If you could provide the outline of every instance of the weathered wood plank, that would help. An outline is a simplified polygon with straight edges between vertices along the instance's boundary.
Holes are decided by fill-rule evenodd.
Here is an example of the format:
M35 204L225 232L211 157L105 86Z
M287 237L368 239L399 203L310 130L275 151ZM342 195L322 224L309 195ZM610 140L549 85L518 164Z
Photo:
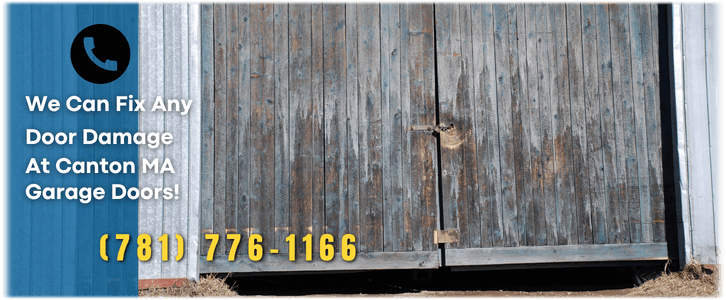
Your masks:
M226 32L226 8L224 4L214 4L214 61L215 65L214 104L215 108L214 123L215 136L214 143L214 204L214 213L213 230L215 234L219 234L221 242L226 240L225 228L226 230L225 218L226 200L225 202L226 188L226 133L227 129L226 114L227 91ZM215 254L226 254L226 243L219 243L215 250Z
M476 134L477 148L480 210L483 214L481 222L482 246L486 247L495 246L503 246L503 238L502 234L503 226L500 171L499 144L496 91L497 85L495 70L494 29L494 21L491 4L477 4L472 6L473 15L474 39L473 44L474 54L475 84L474 88L476 105ZM480 30L481 34L475 34Z
M418 107L418 116L419 124L436 124L436 109L437 101L435 92L436 88L435 41L434 5L420 5L415 7L417 19L411 35L416 37L410 43L415 48L413 58L420 59L409 61L409 72L415 72L416 76L412 76L412 83L416 85L415 95L412 99L412 103L420 103L424 105ZM438 245L434 243L434 231L438 229L441 217L439 210L439 195L438 186L435 181L436 175L440 172L437 163L437 150L435 142L430 136L420 135L416 141L418 145L414 150L420 157L416 160L421 164L417 167L419 171L410 174L426 174L420 177L421 196L420 211L421 225L421 240L422 250L431 251L438 249Z
M381 140L382 144L381 158L382 164L382 198L383 206L382 210L383 214L383 247L384 251L393 247L392 232L393 217L390 212L393 210L393 199L391 199L392 176L391 171L391 137L392 129L391 118L389 114L390 101L389 86L391 81L390 68L390 34L389 22L391 15L391 5L380 3L380 50L381 54L380 58L381 72L381 112L382 136Z
M346 93L347 135L347 179L348 184L347 189L349 205L347 214L348 224L348 233L352 234L357 237L358 245L361 245L359 238L362 231L360 217L360 193L359 189L360 183L360 166L359 129L359 115L358 111L359 101L358 95L359 91L358 78L358 38L357 9L356 5L346 5L345 9L346 33Z
M620 210L622 215L621 221L626 223L623 227L629 232L629 242L638 244L641 240L641 234L640 213L637 180L637 164L635 148L635 130L632 97L633 99L631 80L632 76L631 69L630 44L627 5L609 5L610 17L611 46L613 58L613 96L615 100L616 132L616 141L618 157L617 169L623 171L618 173L618 179L621 202Z
M438 104L439 108L439 123L448 125L453 123L455 128L440 134L440 141L441 171L443 198L444 203L442 212L444 229L455 229L462 233L458 242L449 244L448 247L459 248L468 248L468 237L467 188L466 181L464 152L463 145L465 137L458 111L463 104L459 91L466 92L465 88L469 81L462 61L460 13L458 4L442 4L435 6L436 48Z
M226 54L227 64L226 69L227 75L226 124L227 132L226 155L225 159L226 173L225 177L226 181L225 186L225 234L237 234L239 209L238 205L239 191L238 179L239 173L239 152L238 148L239 126L239 94L242 92L239 85L241 78L241 73L240 48L241 42L238 34L239 30L239 18L238 14L239 6L236 4L226 4ZM220 240L227 243L226 249L230 250L233 244L233 240L228 239L226 240Z
M489 265L523 264L530 263L542 263L591 262L618 261L668 260L667 243L643 243L638 244L596 245L567 245L531 247L527 246L513 248L505 247L474 249L453 249L447 251L447 265L454 266Z
M527 245L547 245L546 216L543 180L543 165L542 156L543 142L541 124L542 120L540 109L541 96L539 94L539 88L541 81L539 76L538 55L538 42L537 5L531 4L525 4L525 28L526 58L526 83L527 93L528 111L523 110L523 118L528 118L530 137L530 171L528 184L531 189L531 219L528 219L527 228L528 226Z
M274 155L275 143L275 111L274 66L273 5L254 4L250 8L250 29L251 45L250 56L251 116L251 144L250 201L250 234L260 234L263 238L262 245L264 249L271 249L275 247L275 236L274 232L275 220L273 216L275 200L275 159Z
M400 4L391 5L391 10L388 21L389 31L389 46L390 52L383 53L390 56L390 68L389 102L388 113L392 124L391 141L391 156L390 161L392 182L390 194L392 209L385 212L392 216L392 224L383 226L390 226L393 243L391 247L383 247L387 252L400 252L404 250L404 222L403 191L404 177L410 176L410 174L403 173L403 160L402 147L404 131L401 118L401 69L400 48L402 36L400 14Z
M312 223L313 159L313 130L312 67L312 27L311 6L307 4L295 4L290 6L290 48L289 52L290 70L290 132L291 150L290 154L291 166L291 189L290 200L291 228L290 233L296 235L296 242L301 241L303 237L309 233L309 227ZM304 254L303 250L297 251Z
M324 113L323 109L324 105L323 66L324 53L323 36L323 6L320 4L313 4L312 9L312 107L313 135L313 169L312 173L313 179L313 185L312 189L313 196L310 209L312 217L312 223L306 232L318 238L324 234L325 217L324 204L325 199L324 166L325 155L324 150ZM319 252L319 243L314 243L313 248L315 252Z
M453 243L448 246L455 248L468 248L467 224L466 181L464 170L463 144L464 134L456 117L456 109L461 106L461 99L457 98L457 91L462 80L467 81L463 69L461 45L461 37L459 21L460 15L458 5L454 4L442 4L435 6L437 68L438 74L437 79L439 114L439 120L441 124L452 124L457 123L453 129L440 135L441 174L444 205L443 215L444 229L455 229L464 234L457 243Z
M657 12L653 23L653 13L651 9L657 10L657 6L643 5L641 9L641 42L643 62L643 82L645 106L645 122L647 142L645 146L647 151L647 172L649 188L649 196L650 206L641 208L650 212L653 242L665 242L665 220L663 186L663 175L661 146L660 91L658 56L659 49L658 40L658 31Z
M623 228L622 215L620 201L620 194L618 180L618 173L624 171L617 168L616 133L615 112L613 94L613 78L610 31L609 22L609 9L607 5L601 4L595 6L595 17L597 40L597 58L598 84L600 100L600 110L602 142L604 192L602 196L605 200L606 210L606 226L608 237L607 241L612 244L624 242L627 233Z
M590 244L593 240L588 169L587 136L587 120L584 90L583 65L583 49L580 4L572 3L566 5L567 21L567 57L569 87L572 142L572 166L576 208L575 215L577 227L574 232L579 244Z
M289 72L288 13L288 4L275 4L273 25L274 37L274 104L275 114L274 141L275 147L274 162L275 194L274 209L275 213L274 222L274 246L282 253L288 253L285 240L289 234L290 228L290 214L289 210L290 204L290 162L289 158L290 150L289 104L288 91Z
M603 244L607 243L607 204L604 193L604 176L601 117L603 113L600 109L601 95L599 88L598 55L590 55L594 53L599 54L597 46L598 40L595 6L591 4L582 4L581 11L582 59L583 63L582 67L584 88L584 104L586 113L585 118L587 150L587 178L588 188L584 191L583 195L588 197L591 202L591 215L592 231L590 243Z
M360 190L361 227L360 246L362 252L383 251L382 182L381 149L381 104L380 59L380 30L379 9L378 5L369 4L357 6L358 38L358 62L359 106L360 122L359 126L360 166Z
M324 101L325 123L325 233L332 234L336 242L340 240L347 230L345 222L347 218L347 184L346 151L347 147L346 104L343 100L346 96L345 23L345 7L341 5L323 5L324 74L323 83L325 88L323 96ZM333 246L339 251L339 243Z
M202 113L202 134L203 136L201 146L202 150L201 163L201 216L200 225L201 229L200 242L201 244L200 253L205 256L209 248L210 241L203 238L204 234L213 232L214 176L214 79L215 75L214 68L214 49L213 6L210 4L204 4L201 8L202 21L201 28L201 45L202 92L200 101Z
M563 245L577 244L577 201L574 188L574 180L572 144L572 130L570 100L569 94L570 90L568 64L566 13L564 4L550 4L554 52L552 79L552 88L551 93L555 109L553 116L555 134L554 138L555 168L555 179L557 198L557 224L559 232L558 237L558 244Z
M555 152L554 147L555 131L553 114L556 113L556 98L553 100L553 86L554 66L550 66L555 63L554 41L550 10L548 6L543 4L536 7L536 17L538 37L537 42L538 68L537 72L540 79L538 86L538 92L540 99L542 146L541 159L543 167L543 197L545 201L545 217L546 245L558 245L559 233L557 229L557 202L555 186Z
M476 142L475 138L477 129L474 121L476 117L475 113L476 109L474 97L473 64L474 65L472 31L472 12L469 4L459 4L460 13L459 24L462 36L460 40L461 44L462 72L461 84L457 88L457 99L461 104L455 112L456 123L460 124L459 129L463 134L462 152L464 161L464 169L466 197L462 199L466 209L462 212L467 214L466 230L468 247L479 247L481 243L481 216L479 202L478 172Z
M501 193L503 225L502 232L505 246L519 246L517 230L516 182L515 171L514 125L512 116L511 69L509 54L509 20L512 14L513 6L498 4L493 5L494 24L495 66L497 82L496 87L496 94L499 134L499 146L501 170Z
M528 75L529 71L527 63L527 39L525 8L524 3L515 5L516 13L516 26L512 26L510 30L510 55L516 58L512 60L512 77L513 91L513 109L517 114L513 115L515 123L515 138L519 138L519 151L515 151L515 161L517 165L515 172L517 180L518 210L518 228L520 245L527 245L534 244L535 232L532 184L532 159L531 155L530 106L529 98L530 88Z
M388 252L401 252L405 243L403 239L403 221L401 217L403 213L402 193L403 187L403 175L401 171L401 148L402 138L400 88L401 82L400 73L400 57L399 50L401 39L399 4L381 4L381 58L382 90L383 102L382 106L383 130L383 156L384 226L384 250Z
M407 138L404 151L410 155L407 159L409 168L406 174L410 174L406 195L409 208L405 211L411 218L403 225L410 224L411 249L415 251L425 250L429 251L437 249L437 245L433 243L433 231L438 228L438 197L437 184L434 177L438 168L436 162L436 146L434 137L422 131L409 131L410 125L432 124L436 122L435 76L434 51L434 7L430 5L407 5L402 12L402 22L403 26L401 51L402 59L402 108L404 119L409 124L403 123Z
M250 93L251 87L250 53L251 47L250 42L252 38L250 35L250 5L246 3L242 3L238 5L238 29L237 34L240 47L239 52L239 81L238 104L237 108L239 114L237 124L238 162L238 181L237 212L236 216L237 222L237 233L241 235L241 241L248 241L249 235L250 196L251 192L250 185L250 178L251 162L252 158L249 154L251 150L251 97ZM237 251L238 255L244 255L248 253L248 243L242 242L238 245Z
M647 134L646 130L644 72L645 70L643 52L644 54L642 34L649 34L643 26L642 22L646 17L643 11L644 5L636 4L629 4L629 14L631 50L632 79L634 116L635 126L635 144L637 164L637 177L638 195L639 207L642 235L642 242L652 242L652 227L650 195L648 171Z
M488 167L486 159L487 152L486 147L486 137L487 133L486 120L484 109L485 93L491 92L491 86L486 86L485 80L485 76L491 77L489 66L485 66L485 54L487 54L486 48L491 45L483 43L484 39L492 40L491 31L483 32L483 21L482 14L483 6L480 4L471 4L471 44L472 66L473 70L472 75L473 84L471 88L472 90L474 109L473 108L474 117L472 125L474 129L472 139L475 143L477 160L471 163L477 164L477 182L478 188L477 193L473 195L479 201L476 205L479 215L478 228L470 227L469 231L480 235L477 247L491 247L491 236L490 215L492 210L491 205L490 192L485 185L489 183L489 176Z
M413 243L415 238L413 224L415 221L412 214L412 184L414 176L412 176L412 154L411 149L413 132L405 129L413 125L411 118L411 96L410 81L411 75L409 71L408 63L410 59L409 43L411 38L410 33L410 12L413 6L406 4L401 4L400 9L401 45L400 43L401 77L401 117L403 132L401 152L402 156L403 190L402 189L403 203L403 247L403 251L410 251L414 249Z
M390 252L358 253L354 261L348 262L343 260L340 253L335 253L333 260L329 261L323 261L317 256L313 255L313 261L309 262L302 260L291 262L284 256L265 255L260 261L254 262L245 259L229 262L224 255L215 257L213 261L202 261L200 273L224 273L228 272L243 273L274 272L309 271L344 270L373 270L396 269L433 269L438 267L438 253L434 251L420 251L416 252Z
M199 221L201 216L200 199L202 187L200 173L202 167L200 163L201 159L202 123L202 92L203 86L202 82L201 55L201 34L200 27L202 22L201 18L200 3L188 4L189 48L189 99L193 100L193 105L190 112L189 124L189 212L188 227L186 231L187 263L186 277L199 280L198 263L200 256L200 225Z

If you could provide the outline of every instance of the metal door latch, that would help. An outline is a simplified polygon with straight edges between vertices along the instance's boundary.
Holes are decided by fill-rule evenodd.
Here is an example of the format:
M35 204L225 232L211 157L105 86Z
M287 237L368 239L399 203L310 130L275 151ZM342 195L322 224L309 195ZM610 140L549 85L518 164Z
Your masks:
M443 123L437 126L429 125L414 125L410 127L411 132L412 131L434 131L438 133L444 132L454 128L453 124L448 125L450 126L445 126Z

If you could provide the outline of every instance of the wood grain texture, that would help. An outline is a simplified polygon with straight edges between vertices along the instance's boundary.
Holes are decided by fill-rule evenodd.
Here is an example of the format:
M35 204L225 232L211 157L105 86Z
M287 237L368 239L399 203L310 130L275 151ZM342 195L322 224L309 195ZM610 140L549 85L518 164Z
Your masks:
M445 245L451 250L463 249L591 244L646 243L658 239L657 223L649 215L657 216L660 194L651 191L643 203L643 175L648 175L648 190L662 192L662 176L653 164L660 159L659 129L655 94L647 92L658 85L654 38L643 35L654 30L650 6L571 4L380 4L351 5L325 4L256 5L238 4L224 6L224 24L213 35L224 34L224 54L214 61L223 71L215 72L213 97L219 100L202 112L226 126L211 125L213 147L224 144L224 151L215 154L212 169L225 169L212 175L213 193L224 193L226 207L219 208L213 197L212 211L221 211L226 229L263 235L263 248L287 251L286 235L296 233L298 241L311 232L316 242L323 233L332 234L337 243L346 232L356 235L359 255L437 250L432 231L439 229L459 229L459 242ZM440 134L410 129L415 125L433 125L438 122L454 127ZM283 269L302 270L299 266L275 266ZM653 236L649 239L642 226L649 226ZM218 226L217 215L213 214L211 227ZM246 272L255 270L232 263Z
M637 161L635 149L635 130L633 106L632 100L633 96L630 49L630 28L627 21L629 17L627 5L610 5L611 46L613 57L613 87L615 103L617 136L618 169L623 171L618 180L620 184L621 200L621 211L626 217L620 220L627 224L629 235L629 242L638 244L641 240L640 206L637 179Z
M200 249L200 253L206 256L210 245L210 241L203 238L204 234L213 232L214 175L214 78L215 80L214 49L213 6L210 4L204 4L201 8L202 23L201 24L201 67L202 87L200 103L202 112L201 120L202 124L201 159L201 190L200 241L201 245Z
M227 110L227 76L226 35L226 6L223 4L214 4L214 62L215 66L214 81L214 104L215 108L214 123L215 138L214 143L214 204L213 232L220 235L220 241L226 241L225 207L226 203L226 158L227 118L226 114ZM215 250L215 254L226 254L226 243L219 243Z
M402 21L403 27L401 52L402 58L402 108L404 120L408 120L408 124L404 124L404 129L408 129L411 125L432 124L436 122L435 72L434 53L434 7L430 5L406 5L402 11ZM428 251L434 250L438 247L433 242L433 231L437 229L439 220L438 207L438 192L435 177L437 173L436 155L437 151L434 137L430 134L420 131L408 131L404 151L411 155L406 159L410 161L408 172L410 183L407 184L407 203L410 203L410 213L407 209L406 214L410 214L410 220L406 222L410 229L412 250L417 251L423 250Z
M572 144L572 164L575 202L576 206L576 221L577 227L574 232L577 236L577 244L587 244L592 243L592 229L590 189L588 170L587 136L585 96L585 88L583 74L583 48L580 5L574 3L566 5L567 17L567 58L569 86Z
M605 194L601 197L606 198L606 206L608 243L623 243L628 234L623 227L625 223L621 221L622 216L618 174L624 170L617 168L618 157L616 140L618 136L616 130L613 90L613 62L611 52L611 45L609 21L609 9L607 5L596 5L595 11L597 40L597 65L600 102L603 166L603 174Z
M312 80L312 30L311 5L296 4L289 7L290 23L290 42L289 57L291 74L289 83L290 95L290 135L291 147L290 158L291 162L290 177L291 183L290 204L291 224L290 234L294 234L298 237L303 237L310 232L309 228L312 224L313 168L313 107ZM303 253L300 247L298 252Z
M555 180L557 197L558 244L563 245L577 244L577 201L574 188L572 141L572 128L570 102L570 90L568 62L566 19L566 12L565 5L550 5L554 48L552 87L551 92L555 108L553 116L555 136L554 140L555 164Z
M512 67L512 84L518 88L512 92L518 94L514 99L517 106L512 109L519 112L514 115L516 131L521 132L514 136L519 139L519 151L515 151L517 168L515 172L517 180L518 210L518 229L520 245L526 245L535 244L535 226L533 193L531 184L533 167L531 150L530 103L530 92L537 92L529 83L529 67L527 62L526 15L524 4L517 4L516 9L516 24L510 32L510 55L514 56ZM513 62L517 61L518 65Z
M641 21L644 19L643 5L635 4L628 5L629 13L630 30L632 77L635 139L635 143L637 166L637 179L638 195L639 207L642 235L642 242L652 242L651 206L650 201L649 180L647 166L648 155L647 150L647 134L646 129L644 75L643 41L642 36L645 29Z
M361 216L360 251L365 252L383 251L382 183L381 134L381 93L380 48L380 28L379 9L378 5L369 4L357 6L358 46L358 77L359 93L358 98L360 121L359 125L360 169L360 204Z
M526 67L527 93L528 111L522 111L526 114L522 117L529 120L530 144L530 181L526 184L530 185L532 201L531 210L532 219L528 220L527 246L547 245L546 216L544 190L544 183L542 154L544 143L542 131L541 102L542 98L540 94L539 89L542 79L538 75L539 71L538 42L537 5L525 5L525 28L526 54Z
M477 168L479 211L481 215L479 231L481 235L479 247L491 247L493 242L494 228L501 228L501 210L495 208L499 202L495 201L495 197L500 194L498 147L497 131L491 132L495 127L488 118L491 114L493 102L495 98L495 92L493 40L491 5L487 4L471 4L473 72L474 111L475 115L473 126L475 130L474 138L476 145ZM471 232L476 232L475 228L470 228ZM488 159L495 156L497 159Z
M600 108L601 102L601 93L599 86L598 50L597 46L598 42L596 14L596 5L583 4L580 8L581 12L582 56L583 65L584 101L586 113L585 119L587 142L587 153L588 185L587 194L591 203L592 243L603 244L608 243L607 228L607 205L604 188L604 179L603 152L602 121L601 117L603 113ZM589 55L594 52L597 55Z
M239 137L239 100L241 75L240 68L240 48L241 42L238 34L239 30L239 16L238 14L239 6L235 4L226 4L226 56L227 64L226 68L227 72L226 85L227 89L226 110L226 123L224 126L227 130L226 157L226 161L223 165L226 167L225 184L225 234L238 234L238 219L240 207L238 206L239 192L238 178L239 174L239 159L238 155ZM234 240L228 239L223 239L226 243L226 249L231 249Z
M359 110L358 59L358 36L357 5L346 5L345 10L345 26L346 39L345 43L346 59L346 113L348 117L346 121L347 127L347 155L346 168L348 169L347 176L347 190L349 202L347 217L349 233L359 237L362 232L361 213L360 178L360 172L359 121Z
M493 6L494 24L495 64L497 83L496 87L497 93L497 111L499 120L498 124L502 190L502 206L503 228L502 233L505 247L519 246L519 241L517 233L517 210L514 145L514 127L512 114L511 73L511 65L509 55L510 48L509 29L509 20L514 11L514 6L498 4Z
M255 5L250 5L250 29L251 35L250 48L251 122L251 145L250 200L250 234L260 234L263 238L262 245L264 249L274 249L275 229L274 205L275 201L275 159L274 155L275 143L275 99L274 76L275 72L274 63L274 40L273 5Z
M411 5L403 4L400 7L400 25L401 31L399 55L401 63L400 68L400 73L401 121L403 130L402 134L401 147L402 162L401 169L403 176L402 196L403 200L402 224L403 234L402 238L403 242L403 251L411 251L414 246L414 220L412 217L412 206L414 202L412 199L412 184L414 176L406 176L411 174L412 166L412 155L411 151L412 139L412 132L406 129L411 127L411 102L410 77L408 64L410 55L409 47L410 35L410 27L409 16L411 9Z
M288 4L275 4L273 13L274 55L273 59L274 69L273 83L274 87L274 187L275 194L274 207L275 214L274 220L274 247L282 253L287 253L287 244L285 240L289 234L290 226L289 198L290 194L290 161L289 156L290 152L289 101L288 87L289 77L289 61L288 24L289 20L288 13ZM269 240L273 235L267 235Z
M236 233L241 234L241 241L248 241L249 237L250 195L252 192L250 185L251 156L249 155L251 147L251 86L250 51L251 47L250 43L251 39L250 28L250 5L245 3L238 5L238 11L237 15L238 23L237 39L239 44L239 87L237 107L238 114L237 127L237 148L238 152L233 154L237 156L238 163L237 172L238 182L234 183L238 186L237 200L237 215L236 213L237 224ZM237 250L237 255L244 255L248 253L248 243L239 243Z
M298 260L291 262L284 256L265 255L259 262L252 262L248 260L240 260L233 262L228 261L225 256L215 257L213 261L202 261L200 273L224 273L228 272L243 273L314 271L339 270L370 270L403 269L433 269L438 267L438 253L434 251L419 251L415 252L390 252L358 253L354 261L348 262L343 260L340 253L335 253L333 260L325 262L314 255L312 261Z
M566 245L531 247L526 246L520 247L504 247L480 249L452 249L447 257L447 265L456 266L497 265L532 263L600 262L609 261L667 260L668 256L666 243L643 243L641 244L589 245Z
M468 225L467 180L465 166L465 155L464 146L466 135L460 117L464 99L463 93L467 93L469 82L468 69L464 66L461 42L463 36L460 23L461 13L458 5L454 4L435 5L436 28L437 78L439 120L441 124L454 124L454 128L446 132L440 134L441 169L443 199L447 199L443 211L444 229L456 229L463 234L457 243L451 243L450 246L454 248L468 248L469 244L468 235Z
M325 138L325 233L332 234L336 241L340 240L347 231L347 216L348 206L346 155L347 143L346 108L346 93L345 12L344 5L323 5L323 11L324 70L323 84L324 88ZM338 243L335 247L340 252Z
M402 152L401 154L403 128L401 124L401 93L400 89L401 83L401 68L399 48L401 41L400 13L398 4L381 4L381 64L382 84L383 160L383 167L384 233L384 250L388 252L401 252L405 243L403 235L403 189L403 178L409 174L402 174Z
M555 150L554 146L555 136L554 120L553 116L556 112L556 100L553 96L552 86L554 71L554 43L551 16L549 7L543 4L537 6L536 11L537 15L536 19L538 34L537 44L538 60L538 76L540 80L538 87L538 92L540 99L542 146L543 182L543 196L545 200L545 228L547 245L558 245L559 233L557 229L557 199L555 183Z
M479 247L481 243L481 216L479 204L478 167L477 162L476 137L475 117L474 86L473 67L474 63L472 29L472 13L470 4L459 4L460 13L459 24L462 36L461 41L462 72L463 76L460 80L460 84L457 88L457 97L461 103L455 113L459 129L463 134L462 150L464 162L464 173L466 185L464 188L466 197L461 200L464 205L467 222L466 239L469 247Z
M324 146L324 101L323 97L324 93L323 76L324 51L323 38L323 6L320 4L312 4L312 90L313 144L313 169L312 173L313 187L312 206L311 207L312 223L307 232L315 237L320 237L324 233L325 213L324 208L325 195L324 174L324 163L325 157ZM313 247L314 251L318 251L319 247L319 243L314 243Z

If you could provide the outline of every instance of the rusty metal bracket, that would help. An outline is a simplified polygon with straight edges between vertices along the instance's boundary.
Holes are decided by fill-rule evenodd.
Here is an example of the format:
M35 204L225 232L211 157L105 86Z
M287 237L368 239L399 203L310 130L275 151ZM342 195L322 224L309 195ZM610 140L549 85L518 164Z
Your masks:
M434 131L439 133L447 131L454 128L454 127L453 123L448 126L443 125L445 124L441 124L437 126L431 125L414 125L410 127L411 132L412 131Z
M434 242L435 244L446 243L455 243L459 242L459 230L435 230L434 233Z

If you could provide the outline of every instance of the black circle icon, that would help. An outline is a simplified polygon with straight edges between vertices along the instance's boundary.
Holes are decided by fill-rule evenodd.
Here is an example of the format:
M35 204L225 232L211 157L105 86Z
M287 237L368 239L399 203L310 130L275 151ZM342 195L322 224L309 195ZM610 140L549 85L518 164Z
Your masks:
M128 42L123 34L118 30L110 25L102 24L96 24L87 27L80 31L73 41L71 48L71 61L74 68L78 75L87 81L97 84L103 84L111 82L119 78L125 71L128 66L130 58L130 48Z

